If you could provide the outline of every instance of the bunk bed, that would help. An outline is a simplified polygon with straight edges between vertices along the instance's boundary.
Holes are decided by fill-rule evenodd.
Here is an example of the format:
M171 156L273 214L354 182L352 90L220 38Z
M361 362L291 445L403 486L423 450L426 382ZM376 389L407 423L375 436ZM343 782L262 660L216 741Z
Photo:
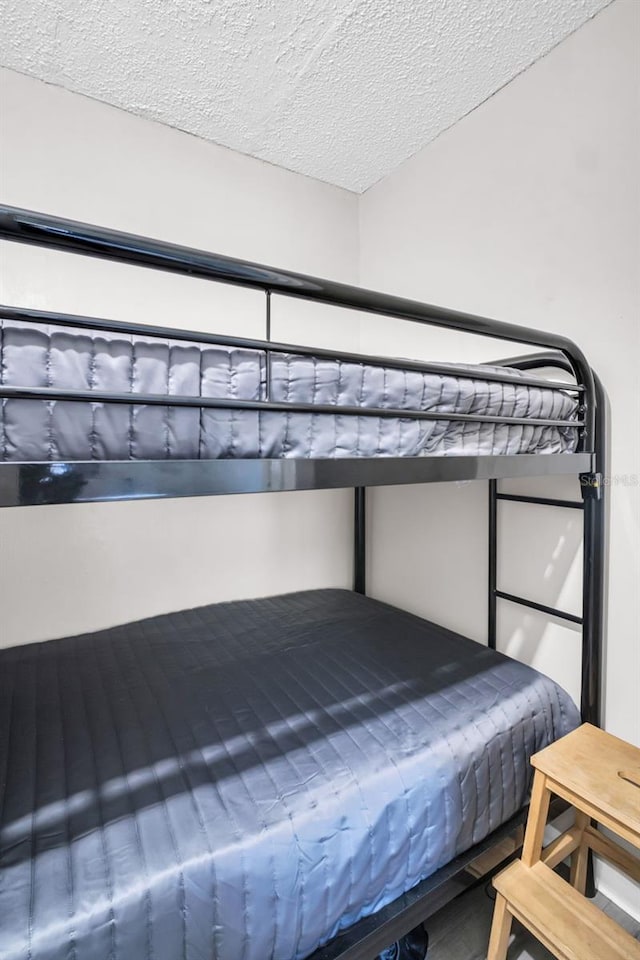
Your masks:
M369 960L436 911L478 875L473 865L514 831L526 815L529 755L584 720L598 724L604 581L604 399L601 385L579 348L561 336L7 206L0 208L0 238L264 290L266 337L260 341L9 306L0 307L0 507L342 487L354 488L354 591L320 590L181 611L87 635L0 650L0 952L11 960L212 958L219 960ZM489 480L488 643L487 647L366 596L366 487L468 479ZM479 366L411 362L274 342L271 338L271 299L277 294L528 344L539 352ZM498 504L511 498L584 511L584 608L581 617L500 591L497 581ZM581 711L550 679L496 651L497 600L523 604L583 626ZM579 475L582 501L501 494L501 477ZM550 379L531 372L552 366L571 373L572 379Z

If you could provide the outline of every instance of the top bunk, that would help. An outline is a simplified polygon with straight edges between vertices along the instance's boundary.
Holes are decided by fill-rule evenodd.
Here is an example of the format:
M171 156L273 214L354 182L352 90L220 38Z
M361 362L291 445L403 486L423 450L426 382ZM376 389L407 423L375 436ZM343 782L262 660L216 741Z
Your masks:
M244 338L9 306L0 306L0 506L383 485L560 474L591 475L594 471L596 396L592 370L577 345L557 334L479 317L356 287L11 207L0 206L0 238L260 290L265 293L265 339ZM274 294L520 343L546 352L491 365L429 363L276 342L271 339L271 299ZM575 382L544 378L528 371L541 365L569 369Z

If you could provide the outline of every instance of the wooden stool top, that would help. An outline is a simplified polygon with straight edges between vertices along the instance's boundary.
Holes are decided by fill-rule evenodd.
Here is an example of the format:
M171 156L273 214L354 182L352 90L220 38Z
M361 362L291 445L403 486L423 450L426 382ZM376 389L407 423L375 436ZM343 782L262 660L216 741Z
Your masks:
M633 746L589 724L585 724L533 756L531 760L533 766L551 780L550 788L595 818L614 829L633 843L640 846L640 749Z

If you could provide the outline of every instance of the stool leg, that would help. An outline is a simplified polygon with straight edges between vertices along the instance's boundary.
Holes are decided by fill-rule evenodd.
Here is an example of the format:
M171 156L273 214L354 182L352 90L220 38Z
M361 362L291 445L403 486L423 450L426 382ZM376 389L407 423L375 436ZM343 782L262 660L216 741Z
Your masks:
M571 857L571 864L570 881L573 887L584 896L586 889L589 847L584 837L584 832L586 828L590 823L590 817L581 811L576 810L575 819L575 823L581 833L581 839L579 845Z
M585 891L585 896L590 899L596 898L597 890L595 884L594 857L592 849L589 848L587 856L586 884Z
M506 899L498 892L496 897L491 931L487 957L487 960L506 960L512 921L512 916L509 912Z
M545 829L549 810L550 796L545 775L536 769L534 777L533 785L522 854L522 862L529 867L540 860Z

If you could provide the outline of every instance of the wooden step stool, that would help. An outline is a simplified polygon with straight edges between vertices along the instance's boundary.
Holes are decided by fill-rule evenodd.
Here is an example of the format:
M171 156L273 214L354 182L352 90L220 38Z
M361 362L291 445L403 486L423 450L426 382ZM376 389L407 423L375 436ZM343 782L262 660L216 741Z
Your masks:
M610 861L640 883L640 861L593 826L592 819L640 850L640 750L590 725L586 724L532 757L535 770L532 794L521 860L515 861L493 880L497 894L487 960L506 960L512 920L514 916L560 960L640 960L640 943L584 897L589 849ZM575 824L543 850L542 843L552 793L566 799L576 809ZM571 885L552 871L566 856L571 856Z

